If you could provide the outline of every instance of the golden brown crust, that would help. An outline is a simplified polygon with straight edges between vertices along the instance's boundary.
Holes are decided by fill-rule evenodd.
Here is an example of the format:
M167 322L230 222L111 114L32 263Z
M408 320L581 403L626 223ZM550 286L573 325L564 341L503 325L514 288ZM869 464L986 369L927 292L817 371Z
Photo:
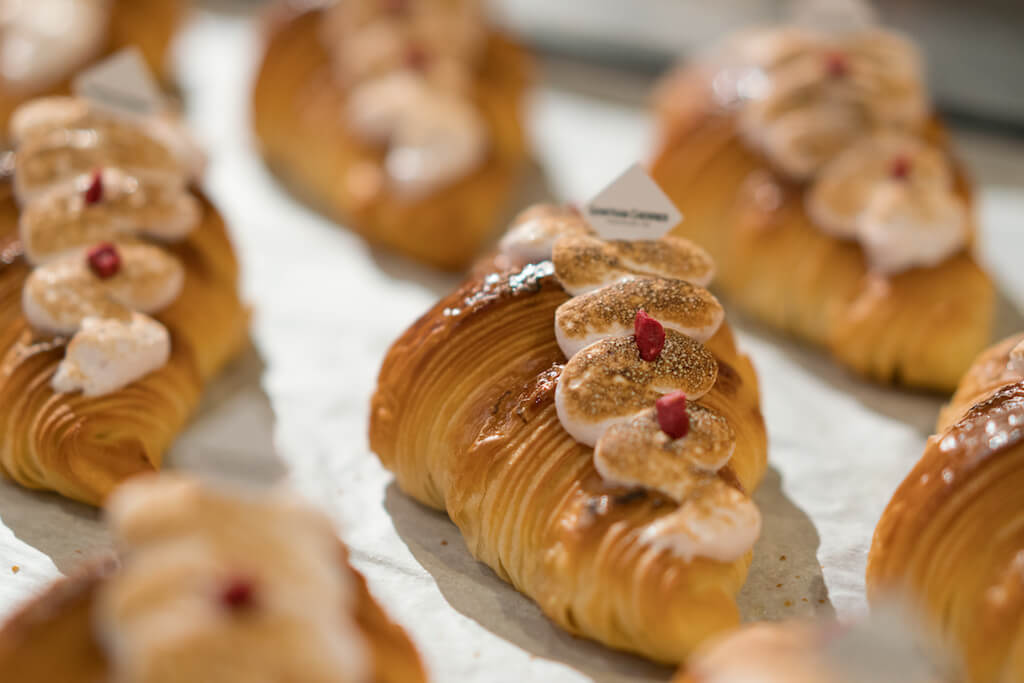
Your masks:
M929 440L924 455L897 490L877 526L867 568L868 596L875 603L894 591L908 591L952 641L960 647L970 681L1018 680L1024 673L1024 525L1020 524L1024 510L1020 493L1024 483L1024 381L1019 380L987 392L950 427ZM991 350L981 356L957 394L972 395L979 377L991 375Z
M0 671L4 671L4 679L24 683L96 683L107 680L108 666L105 655L93 634L91 611L96 594L102 583L114 570L113 563L94 564L65 579L59 581L13 616L0 630ZM375 683L417 683L427 680L418 653L402 628L390 620L369 592L364 576L351 569L357 593L356 621L371 648Z
M189 10L190 2L185 0L114 0L111 14L106 43L101 52L101 58L130 46L138 47L151 70L165 82L171 82L172 76L168 55L171 43ZM14 92L4 92L0 88L0 129L7 130L10 116L19 105L31 99L44 95L70 94L72 73L67 78L56 86L43 89Z
M840 240L817 228L804 209L805 186L782 178L762 155L752 150L739 137L735 117L715 105L705 72L696 68L673 74L662 87L657 102L661 136L651 168L654 177L683 212L685 219L674 231L708 249L718 265L717 285L737 305L772 325L828 348L841 363L874 380L949 391L989 339L995 296L992 282L967 251L931 268L914 268L884 280L870 275L862 250L855 242ZM924 136L943 147L945 136L938 124L932 121ZM969 202L970 192L961 170L957 176L957 194Z
M382 148L364 143L343 122L345 92L337 86L330 71L329 56L320 38L321 10L300 11L278 2L266 24L266 49L253 92L253 123L267 162L303 195L329 215L372 241L444 269L464 268L492 235L501 213L522 172L528 155L524 133L522 104L532 68L525 51L498 34L490 35L472 96L491 130L492 150L484 165L463 179L417 200L402 200L381 183Z
M70 498L98 505L119 481L138 473L159 469L164 454L197 407L204 385L244 345L248 317L237 292L238 266L223 221L213 206L202 198L202 222L184 240L166 247L185 267L185 284L177 300L155 317L170 330L172 347L170 360L164 367L113 393L89 399L78 394L55 394L49 383L64 353L65 339L38 338L28 326L21 309L21 289L30 269L21 255L17 232L18 211L7 180L0 182L0 289L0 472L29 488L54 490Z
M550 618L567 630L663 662L680 662L702 639L735 626L739 617L735 596L745 578L751 554L729 564L698 558L689 562L640 542L640 530L677 507L666 495L607 485L594 468L592 450L572 440L555 415L554 392L564 359L554 338L554 310L569 298L545 264L528 266L523 273L503 272L474 277L435 306L396 341L385 360L371 407L370 444L403 490L424 503L447 512L461 530L472 553L540 605ZM755 374L749 360L737 351L730 329L725 324L706 345L719 362L718 382L700 402L724 417L736 431L736 452L724 474L749 492L758 485L766 465L766 443Z

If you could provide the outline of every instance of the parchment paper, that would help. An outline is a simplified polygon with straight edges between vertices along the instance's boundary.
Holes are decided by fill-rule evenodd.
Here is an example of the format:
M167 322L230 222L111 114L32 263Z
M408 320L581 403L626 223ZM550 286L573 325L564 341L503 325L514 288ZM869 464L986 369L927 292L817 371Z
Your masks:
M535 606L470 557L456 528L443 516L405 498L366 447L367 405L381 360L391 340L458 281L375 250L292 199L259 162L248 131L247 90L257 53L255 24L243 15L199 13L178 47L180 74L191 121L211 154L208 189L229 220L245 268L244 289L254 308L253 340L266 366L251 352L214 385L198 418L169 456L169 466L266 486L286 470L289 483L332 516L379 599L412 633L436 681L612 681L668 679L670 671L569 636L549 623ZM936 397L880 388L852 378L822 355L730 313L744 347L753 357L761 378L763 406L770 434L771 467L756 497L766 521L741 603L747 619L817 614L852 618L864 613L863 569L873 527L892 491L919 456L941 403ZM637 84L561 64L549 64L548 76L531 109L539 171L534 190L567 200L585 200L648 150L650 129ZM53 496L29 493L2 482L0 492L0 619L84 556L106 551L108 539L94 512ZM1024 269L1019 268L1024 251L1024 145L962 134L960 148L980 180L985 256L1001 284L1000 335L1024 327Z

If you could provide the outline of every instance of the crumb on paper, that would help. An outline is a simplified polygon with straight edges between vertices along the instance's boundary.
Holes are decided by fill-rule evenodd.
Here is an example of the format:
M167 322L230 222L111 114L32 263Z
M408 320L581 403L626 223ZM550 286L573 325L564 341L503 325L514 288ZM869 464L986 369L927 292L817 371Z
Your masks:
M781 583L777 583L776 586L776 588L780 588L784 585Z
M781 560L779 561L786 561L786 559L787 559L785 555L781 555L779 559Z
M800 599L802 600L800 601L805 602L809 602L807 598L805 597Z
M20 572L21 567L17 565L13 565L11 568L12 573L16 574Z
M790 607L792 606L792 602L790 600L786 600L784 603L785 608L786 607Z
M441 541L441 545L443 546L447 546L448 544L447 540L442 539Z

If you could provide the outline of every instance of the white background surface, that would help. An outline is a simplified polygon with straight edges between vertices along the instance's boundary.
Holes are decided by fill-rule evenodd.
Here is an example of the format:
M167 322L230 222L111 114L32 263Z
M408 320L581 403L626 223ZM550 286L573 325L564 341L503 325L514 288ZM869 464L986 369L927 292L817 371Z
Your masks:
M376 251L288 197L258 161L248 129L247 91L258 50L253 22L240 15L200 13L180 44L180 72L191 121L212 156L206 187L229 220L244 268L244 290L254 309L253 339L266 367L251 353L214 386L203 413L171 453L170 466L260 484L271 482L286 468L290 483L335 518L373 592L410 631L437 681L664 680L669 672L566 635L548 623L534 606L469 557L455 527L444 517L404 498L368 450L365 437L368 403L380 361L392 339L457 281ZM814 613L854 617L864 612L863 569L873 526L895 486L920 454L941 402L937 398L875 387L848 376L820 354L732 316L761 376L764 410L770 434L771 468L757 497L765 514L765 533L741 601L748 619ZM537 159L550 192L562 200L585 200L648 150L650 126L635 84L553 63L531 109ZM51 496L31 494L0 482L0 618L83 557L104 550L108 541L94 512ZM974 135L959 136L960 149L979 181L985 257L1004 293L999 333L1024 327L1024 144Z

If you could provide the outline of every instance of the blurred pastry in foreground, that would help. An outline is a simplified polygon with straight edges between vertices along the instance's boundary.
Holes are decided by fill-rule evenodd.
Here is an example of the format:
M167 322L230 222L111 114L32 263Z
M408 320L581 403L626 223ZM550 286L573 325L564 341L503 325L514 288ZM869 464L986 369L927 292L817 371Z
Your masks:
M994 306L994 285L971 254L976 232L971 189L962 167L951 154L946 132L931 110L919 53L906 37L875 27L832 33L787 26L749 30L732 37L707 58L670 74L661 85L656 103L660 134L651 172L686 216L675 232L706 247L719 264L719 286L732 302L764 321L827 348L844 366L875 380L950 392L975 355L988 343Z
M910 632L903 628L894 631L891 624L871 622L850 627L831 622L795 621L763 622L745 626L702 647L692 658L687 668L680 672L674 683L868 683L952 683L951 679L943 679L916 645Z
M744 583L762 518L751 497L765 471L767 446L754 367L739 349L719 303L705 288L715 268L704 250L679 237L650 241L605 241L592 232L577 212L556 207L536 207L525 212L502 241L500 255L478 266L464 284L436 304L395 342L385 358L371 406L370 445L407 495L448 514L460 529L472 554L538 604L546 615L567 631L665 663L680 663L700 641L739 624L736 596Z
M0 473L31 489L50 490L96 506L119 482L135 474L157 470L168 448L196 409L205 386L246 343L248 315L237 293L238 265L221 215L195 188L203 159L179 122L163 114L122 116L75 97L48 97L28 102L12 117L13 173L0 179L0 415Z
M6 129L9 117L18 106L27 100L44 95L67 94L74 74L93 62L126 47L137 47L151 70L170 82L169 48L191 4L188 0L0 0L0 127Z
M938 433L930 438L924 454L896 491L876 529L867 567L868 598L875 604L897 591L914 599L935 620L954 650L961 652L966 664L966 680L975 683L998 683L1024 680L1024 499L1020 493L1024 488L1024 333L1013 336L983 353L967 373L939 422Z
M530 60L524 51L487 25L479 0L348 0L304 10L296 3L278 2L269 18L265 52L253 95L253 123L266 160L300 195L369 240L435 266L452 269L465 267L497 229L497 222L520 179L528 157L524 128L524 98L530 79Z
M136 683L169 683L173 681L294 683L413 683L426 680L417 652L403 630L389 620L368 592L364 578L349 566L346 551L326 518L286 494L244 494L217 491L185 478L148 476L126 484L113 495L106 511L118 553L118 562L95 565L63 579L12 617L0 630L0 667L6 679L26 683L121 681Z

